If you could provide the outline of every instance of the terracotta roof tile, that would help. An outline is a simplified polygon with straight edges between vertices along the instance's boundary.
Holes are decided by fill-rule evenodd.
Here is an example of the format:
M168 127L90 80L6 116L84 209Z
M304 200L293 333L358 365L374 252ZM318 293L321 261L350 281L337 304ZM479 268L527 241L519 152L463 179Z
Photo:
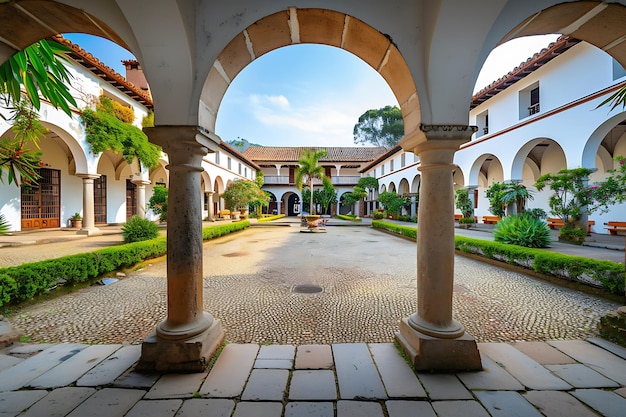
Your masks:
M247 148L243 153L245 157L257 163L261 161L290 162L297 162L303 150L314 150L325 149L329 155L319 160L322 162L368 162L373 160L385 153L387 149L383 147L280 147L258 146L253 145Z

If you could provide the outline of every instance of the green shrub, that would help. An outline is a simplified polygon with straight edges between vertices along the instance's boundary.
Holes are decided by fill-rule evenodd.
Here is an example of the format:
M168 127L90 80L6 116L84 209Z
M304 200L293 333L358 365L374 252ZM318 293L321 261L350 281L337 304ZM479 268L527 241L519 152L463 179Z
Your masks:
M347 215L337 214L336 217L340 219L350 221L361 222L362 220L355 215Z
M476 222L474 217L463 217L459 219L459 224L475 224Z
M285 214L278 214L280 215L276 215L264 216L258 219L258 222L267 222L279 219L285 217Z
M525 213L505 217L497 223L494 229L494 238L496 242L511 244L533 248L549 247L551 240L551 233L549 228L545 222Z
M138 216L132 216L122 227L122 232L125 243L139 242L156 238L159 234L159 227L153 222Z
M586 231L582 229L577 227L573 227L566 223L560 230L559 236L559 240L581 245L584 241L586 237Z
M417 236L417 230L415 227L399 225L392 223L385 222L380 220L372 220L372 227L390 231L398 234L415 240Z
M9 302L13 297L14 299L17 289L17 284L13 278L8 275L4 274L0 274L0 306Z
M383 218L385 215L385 213L381 211L374 211L372 215L373 219L377 219L378 220L383 219Z

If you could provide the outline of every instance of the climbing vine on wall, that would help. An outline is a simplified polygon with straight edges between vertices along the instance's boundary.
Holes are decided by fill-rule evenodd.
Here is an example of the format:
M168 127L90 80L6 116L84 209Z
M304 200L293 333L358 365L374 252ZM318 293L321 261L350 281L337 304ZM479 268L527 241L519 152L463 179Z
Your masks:
M81 117L85 125L87 135L86 138L91 147L91 151L95 154L109 150L121 153L126 161L130 164L136 157L143 167L151 168L156 167L161 153L161 148L149 142L147 136L138 128L125 120L134 120L134 113L131 118L130 113L121 108L125 107L102 95L96 111L87 108L83 111Z

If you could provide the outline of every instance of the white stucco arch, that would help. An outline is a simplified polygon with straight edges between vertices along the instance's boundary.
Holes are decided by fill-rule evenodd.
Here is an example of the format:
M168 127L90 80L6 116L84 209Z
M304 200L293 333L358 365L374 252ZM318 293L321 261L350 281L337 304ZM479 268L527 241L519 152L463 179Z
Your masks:
M600 145L608 133L618 124L626 119L626 110L625 112L621 112L609 118L597 127L586 142L582 155L581 166L587 168L591 168L595 167L596 159L596 155L600 146Z

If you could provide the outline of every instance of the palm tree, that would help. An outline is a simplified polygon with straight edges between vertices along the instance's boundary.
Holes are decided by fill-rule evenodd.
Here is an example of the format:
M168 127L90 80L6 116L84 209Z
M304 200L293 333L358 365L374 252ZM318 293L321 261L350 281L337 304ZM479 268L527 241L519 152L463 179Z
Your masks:
M506 184L501 197L503 203L507 206L515 203L516 213L519 214L523 213L525 210L526 200L532 200L533 196L527 188L523 184L516 182L512 182Z
M298 162L300 166L295 171L295 184L299 191L302 191L302 188L305 183L309 186L311 198L310 199L310 209L309 214L313 215L313 179L320 179L325 183L331 181L325 176L324 167L318 165L319 159L328 155L325 149L314 150L312 149L303 150L303 151Z

